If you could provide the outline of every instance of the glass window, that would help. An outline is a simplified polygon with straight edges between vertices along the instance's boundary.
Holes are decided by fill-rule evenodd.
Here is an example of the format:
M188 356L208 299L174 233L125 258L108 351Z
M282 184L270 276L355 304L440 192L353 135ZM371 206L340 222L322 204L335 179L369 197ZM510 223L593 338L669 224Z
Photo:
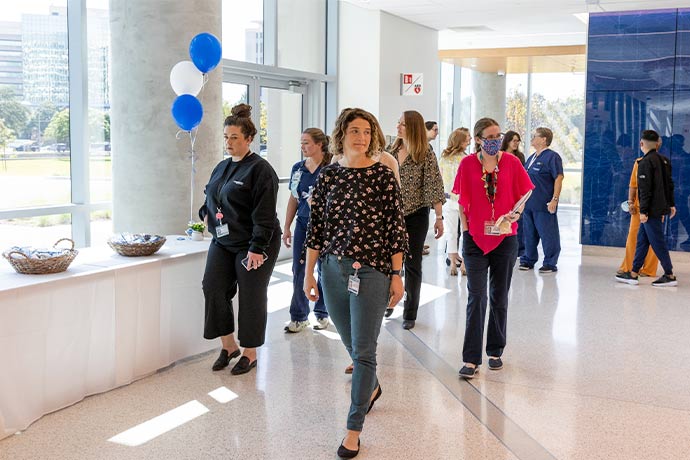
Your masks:
M302 130L302 94L288 91L290 90L262 87L260 95L260 115L259 138L260 144L259 151L260 155L268 160L280 178L285 178L289 177L293 164L301 159L300 139Z
M71 218L71 214L60 214L56 215L50 215L27 218L21 218L0 220L0 251L3 251L13 246L31 246L43 248L50 247L61 238L71 238L72 233Z
M90 193L92 202L110 202L112 198L111 152L110 135L110 35L108 2L104 0L87 0L88 60L88 104L89 108L88 117L90 168Z
M543 126L552 130L554 137L551 147L561 155L565 172L560 202L581 205L581 180L585 107L584 99L585 79L584 73L533 73L532 77L531 114L531 130Z
M522 141L519 148L521 152L529 151L529 135L526 131L527 96L528 74L525 73L521 74L506 74L506 124L503 131L513 130L518 133Z
M263 39L264 33L263 0L244 0L240 2L232 0L224 0L222 11L222 45L223 58L254 63L263 64L263 54L264 46Z
M69 134L70 130L68 109L69 97L67 23L66 1L45 0L29 2L11 2L4 4L0 14L0 26L3 32L5 44L0 51L0 67L4 73L0 80L0 152L2 159L0 170L0 210L61 204L71 202Z
M223 119L224 119L231 114L231 109L236 105L242 103L248 103L248 85L231 83L224 82L222 86L223 102ZM225 158L228 156L225 151L225 147L221 138L220 150Z
M453 129L453 109L454 71L455 67L453 64L441 62L441 90L440 107L439 130L437 155L446 147L448 139Z
M277 4L277 65L284 68L288 68L317 73L325 73L326 43L326 1L294 0L280 0Z
M472 110L472 70L467 68L461 68L461 84L460 107L454 107L454 111L459 111L459 116L460 123L458 127L466 127L471 130L473 129Z

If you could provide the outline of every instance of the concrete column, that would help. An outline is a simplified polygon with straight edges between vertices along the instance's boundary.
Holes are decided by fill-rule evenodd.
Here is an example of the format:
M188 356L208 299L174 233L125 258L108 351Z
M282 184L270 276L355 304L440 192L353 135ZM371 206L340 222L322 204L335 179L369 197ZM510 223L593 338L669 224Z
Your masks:
M169 84L169 72L176 62L189 59L188 50L190 41L197 33L208 32L221 38L221 0L110 0L110 11L112 67L111 135L113 159L113 225L115 231L146 232L162 234L182 234L190 217L191 163L189 156L190 143L188 137L179 140L175 137L178 130L169 110L176 96ZM198 131L195 147L198 156L193 206L195 213L204 201L203 189L213 168L222 158L222 72L219 66L209 74L209 80L199 97L204 107L204 116Z
M500 125L504 130L505 122L506 94L506 80L505 76L499 76L495 73L473 71L472 76L472 126L479 118L488 117L495 119Z

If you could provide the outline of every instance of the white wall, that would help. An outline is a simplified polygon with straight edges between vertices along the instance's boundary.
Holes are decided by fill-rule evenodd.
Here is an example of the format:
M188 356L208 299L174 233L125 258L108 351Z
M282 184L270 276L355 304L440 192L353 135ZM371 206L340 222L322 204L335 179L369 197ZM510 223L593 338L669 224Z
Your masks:
M440 62L438 58L438 32L434 30L383 12L381 16L381 26L380 43L381 47L380 76L379 120L385 134L394 135L396 131L396 123L402 113L407 110L415 110L421 113L425 120L433 120L438 121L439 107ZM423 73L423 96L400 96L400 73Z
M344 108L351 107L360 107L378 116L379 109L380 41L381 13L378 11L361 8L346 2L340 2L339 7L338 91L338 112Z

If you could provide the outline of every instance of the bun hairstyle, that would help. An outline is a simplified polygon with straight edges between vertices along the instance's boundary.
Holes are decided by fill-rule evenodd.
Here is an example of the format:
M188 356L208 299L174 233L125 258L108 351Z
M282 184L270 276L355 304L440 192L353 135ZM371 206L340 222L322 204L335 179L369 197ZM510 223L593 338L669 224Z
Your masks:
M245 139L249 138L253 139L257 132L256 128L251 119L251 113L252 107L246 104L242 103L235 106L231 109L231 114L224 120L224 127L231 126L235 126L240 127L242 133Z
M308 128L303 131L303 134L309 135L315 144L321 144L321 149L324 156L321 165L329 165L332 159L332 155L329 149L330 137L325 134L321 129L313 127L314 128Z

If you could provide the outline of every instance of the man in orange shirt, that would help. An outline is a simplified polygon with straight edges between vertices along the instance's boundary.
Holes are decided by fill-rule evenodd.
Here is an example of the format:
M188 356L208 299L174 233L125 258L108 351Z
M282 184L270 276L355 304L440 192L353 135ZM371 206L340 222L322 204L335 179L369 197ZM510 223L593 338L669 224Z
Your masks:
M617 274L631 271L637 242L637 237L640 225L639 206L639 200L637 190L638 185L637 183L638 163L641 158L635 160L629 184L629 191L628 202L629 212L631 216L630 221L629 232L627 238L624 259L619 268ZM639 275L645 277L649 277L656 276L659 261L651 246L650 246L641 269Z

